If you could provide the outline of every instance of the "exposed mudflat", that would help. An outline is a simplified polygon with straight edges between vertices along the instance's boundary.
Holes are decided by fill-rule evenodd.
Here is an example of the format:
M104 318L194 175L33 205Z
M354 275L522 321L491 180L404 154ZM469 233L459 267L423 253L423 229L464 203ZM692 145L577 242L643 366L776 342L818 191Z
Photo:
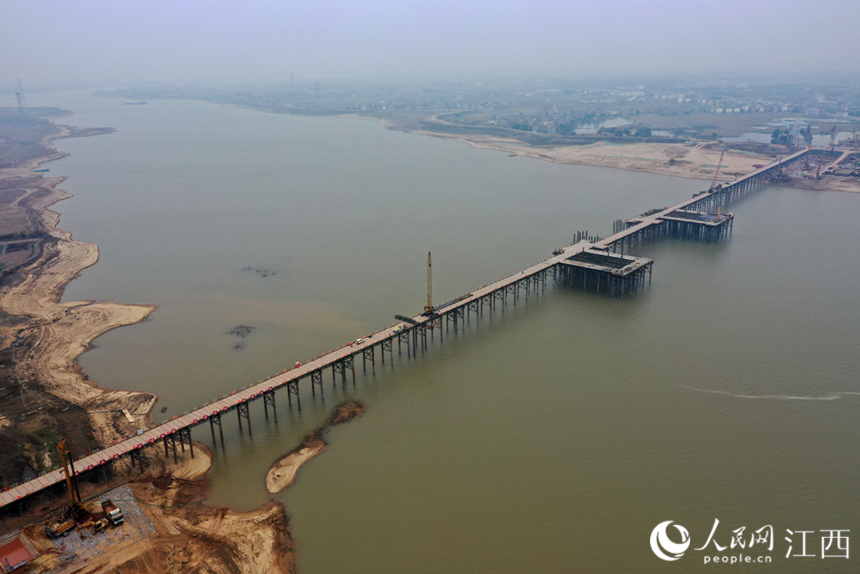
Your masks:
M291 485L295 480L299 469L310 460L324 451L327 445L323 437L325 430L332 426L347 422L362 414L367 406L358 401L352 400L337 406L327 421L322 425L306 435L300 445L273 463L266 477L267 490L271 493L276 493Z

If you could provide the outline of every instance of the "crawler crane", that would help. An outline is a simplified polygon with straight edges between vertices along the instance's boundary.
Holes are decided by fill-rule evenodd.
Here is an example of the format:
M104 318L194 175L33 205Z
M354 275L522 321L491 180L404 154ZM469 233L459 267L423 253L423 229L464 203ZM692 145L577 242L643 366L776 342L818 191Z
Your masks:
M61 456L69 500L69 504L59 519L46 525L46 535L50 538L65 536L74 529L92 528L94 533L103 530L107 524L107 519L97 519L82 506L79 489L74 477L74 468L70 451L66 450L67 437L63 439L57 446Z
M78 491L77 484L73 482L74 471L73 466L70 474L69 466L71 459L69 456L69 464L67 464L67 455L71 454L66 449L67 438L63 438L56 448L60 451L66 482L69 499L69 504L64 511L61 517L56 521L46 525L46 533L48 537L66 536L75 526L82 514L83 510L80 501L80 496Z

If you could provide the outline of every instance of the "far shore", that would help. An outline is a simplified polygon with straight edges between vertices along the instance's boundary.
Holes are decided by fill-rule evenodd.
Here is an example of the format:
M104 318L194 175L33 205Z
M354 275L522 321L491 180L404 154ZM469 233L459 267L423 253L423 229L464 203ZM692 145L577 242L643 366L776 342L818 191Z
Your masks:
M588 145L571 145L540 147L525 145L518 140L487 136L468 136L421 131L413 133L464 143L476 148L489 149L505 152L512 156L533 158L563 164L574 164L604 167L710 181L714 179L721 154L724 158L716 182L726 182L754 171L759 166L770 164L778 160L778 156L728 150L724 153L712 142L692 145L671 143L642 143L633 141L629 143L599 142ZM826 176L819 180L812 179L793 182L789 185L802 189L827 190L860 193L860 182L855 178L841 178ZM709 183L703 183L702 190L709 188Z
M478 149L489 149L504 152L513 157L525 157L563 164L573 164L612 168L707 181L726 182L754 171L760 167L778 161L779 154L762 154L740 149L735 145L714 141L703 141L692 144L643 142L632 138L629 142L601 141L585 145L559 145L537 146L513 138L478 134L469 135L440 132L401 125L391 119L352 113L335 113L332 117L373 120L389 129L462 143ZM855 178L824 176L819 179L806 179L779 184L802 189L860 193L860 182ZM272 112L251 106L239 106L245 109L270 113L298 114L292 111ZM723 156L719 174L716 168ZM702 190L708 189L709 184L703 184Z

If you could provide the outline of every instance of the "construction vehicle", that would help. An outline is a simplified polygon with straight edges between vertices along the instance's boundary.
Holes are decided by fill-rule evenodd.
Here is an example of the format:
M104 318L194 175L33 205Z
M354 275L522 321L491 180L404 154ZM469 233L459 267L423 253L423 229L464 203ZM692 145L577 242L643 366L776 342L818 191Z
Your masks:
M81 536L81 540L85 539L84 531L91 528L90 537L104 531L109 523L107 518L93 518L92 520L88 520L82 524L78 524L78 532Z
M120 526L124 521L124 517L122 511L109 499L102 502L102 507L106 519L108 519L113 526Z
M56 447L60 452L64 471L69 499L69 504L64 511L60 518L53 522L46 525L46 535L50 538L67 535L70 530L77 524L86 522L93 519L92 515L85 511L82 506L80 500L80 494L76 482L74 482L74 469L70 453L66 448L67 437L63 439ZM71 465L71 473L69 469Z
M108 519L103 517L104 518L89 520L77 526L79 532L83 536L83 530L91 528L92 530L91 534L93 535L99 532L103 532L109 523Z
M69 532L75 528L76 524L73 518L68 518L64 517L52 523L46 525L46 535L50 538L55 538L61 536L67 536Z

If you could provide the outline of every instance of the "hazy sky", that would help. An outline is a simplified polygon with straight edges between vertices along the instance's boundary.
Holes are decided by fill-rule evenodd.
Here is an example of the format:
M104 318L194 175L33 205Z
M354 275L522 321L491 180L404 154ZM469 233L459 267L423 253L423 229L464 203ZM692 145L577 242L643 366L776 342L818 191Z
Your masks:
M314 1L194 0L3 0L0 21L0 88L9 90L19 76L26 88L61 87L68 84L116 86L145 84L286 81L292 72L297 82L336 78L432 78L507 75L613 76L676 73L714 74L776 72L858 72L860 0L827 0L809 3L790 0L435 0L318 0Z

